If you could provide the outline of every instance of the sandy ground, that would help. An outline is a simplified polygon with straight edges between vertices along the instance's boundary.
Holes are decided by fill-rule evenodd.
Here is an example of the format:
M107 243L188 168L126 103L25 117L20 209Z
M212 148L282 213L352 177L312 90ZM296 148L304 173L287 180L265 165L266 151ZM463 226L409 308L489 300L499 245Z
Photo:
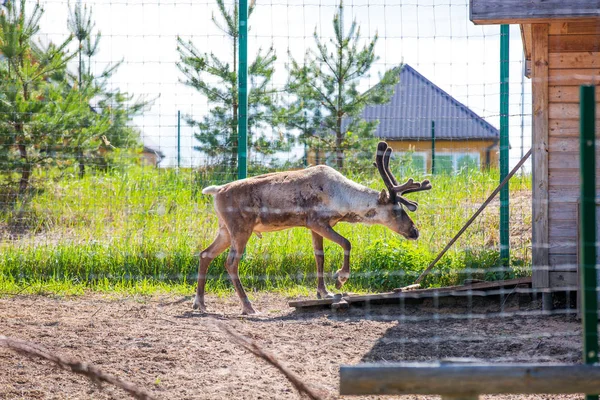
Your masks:
M417 305L373 306L340 311L320 310L298 312L288 307L286 298L272 294L256 294L254 304L263 314L257 317L241 317L236 297L208 297L207 304L215 313L208 315L191 312L191 300L172 297L114 298L92 295L70 299L32 296L0 298L0 334L36 342L55 353L87 361L110 373L138 384L162 399L298 399L299 395L277 370L233 343L215 324L215 320L227 325L275 354L280 361L329 398L338 398L339 365L381 361L432 361L444 358L469 357L490 361L515 362L555 362L578 363L581 357L581 326L573 314L541 315L536 302L524 302L513 296L502 302L503 314L498 299L473 300L468 306L458 301L435 303L429 300ZM101 389L84 378L56 368L46 361L34 360L0 347L0 399L127 399L125 391L105 385ZM582 398L578 396L514 396L491 397L506 399Z

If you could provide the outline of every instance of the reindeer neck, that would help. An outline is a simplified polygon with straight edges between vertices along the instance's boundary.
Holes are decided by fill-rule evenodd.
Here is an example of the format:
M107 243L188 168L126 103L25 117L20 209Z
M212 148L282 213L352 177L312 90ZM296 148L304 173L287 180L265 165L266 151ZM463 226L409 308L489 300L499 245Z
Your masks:
M354 193L349 202L349 207L345 211L341 221L352 223L377 224L381 223L380 219L382 219L381 206L378 202L379 196L379 192L366 187L362 187Z

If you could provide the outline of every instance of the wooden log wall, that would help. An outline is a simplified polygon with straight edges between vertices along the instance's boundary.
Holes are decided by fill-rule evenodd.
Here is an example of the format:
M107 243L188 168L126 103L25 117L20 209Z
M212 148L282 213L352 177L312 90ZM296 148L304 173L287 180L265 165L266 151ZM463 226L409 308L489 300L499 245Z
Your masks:
M598 84L596 95L598 103L596 114L600 117L600 19L568 22L550 23L548 30L548 161L548 259L550 267L548 279L550 287L554 289L577 286L576 266L577 262L578 231L577 212L580 186L579 161L579 86L583 84ZM596 126L597 134L600 134L600 118ZM600 180L597 184L600 189Z

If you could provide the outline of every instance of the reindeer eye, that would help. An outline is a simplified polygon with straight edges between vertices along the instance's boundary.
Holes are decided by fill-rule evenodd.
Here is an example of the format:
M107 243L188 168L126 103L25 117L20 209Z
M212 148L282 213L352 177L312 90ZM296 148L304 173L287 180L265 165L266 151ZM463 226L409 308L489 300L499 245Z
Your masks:
M405 212L401 204L399 203L395 203L393 207L393 212L395 216L400 216Z

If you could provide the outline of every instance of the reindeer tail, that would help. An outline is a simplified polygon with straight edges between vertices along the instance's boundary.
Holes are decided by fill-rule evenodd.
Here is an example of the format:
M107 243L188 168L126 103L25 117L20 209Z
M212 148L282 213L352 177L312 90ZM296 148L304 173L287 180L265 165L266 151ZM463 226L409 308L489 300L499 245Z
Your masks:
M213 185L215 186L210 186L205 188L202 190L202 194L206 194L213 195L217 194L217 193L222 187L223 186L219 186Z

